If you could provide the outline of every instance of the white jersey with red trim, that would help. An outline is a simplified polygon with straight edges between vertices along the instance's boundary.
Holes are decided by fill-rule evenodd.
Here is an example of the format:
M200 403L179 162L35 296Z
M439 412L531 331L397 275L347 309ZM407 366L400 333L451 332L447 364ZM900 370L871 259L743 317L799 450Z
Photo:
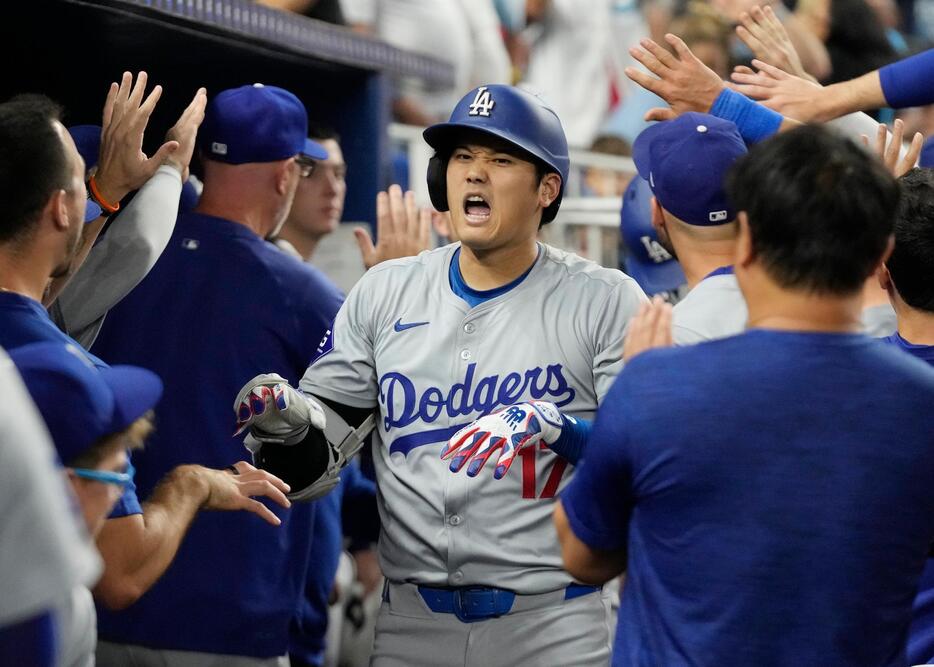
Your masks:
M545 245L527 277L511 290L472 308L452 291L448 276L457 243L412 257L383 263L370 270L349 294L318 360L308 369L300 385L303 391L349 406L379 409L379 418L373 441L382 528L379 548L382 571L390 580L437 586L493 586L531 594L561 589L572 581L563 568L552 516L554 500L573 473L573 466L546 448L524 450L503 480L494 480L490 464L475 478L453 473L439 457L445 443L457 430L497 408L534 399L552 402L564 413L590 420L620 369L625 327L645 297L636 282L624 274Z

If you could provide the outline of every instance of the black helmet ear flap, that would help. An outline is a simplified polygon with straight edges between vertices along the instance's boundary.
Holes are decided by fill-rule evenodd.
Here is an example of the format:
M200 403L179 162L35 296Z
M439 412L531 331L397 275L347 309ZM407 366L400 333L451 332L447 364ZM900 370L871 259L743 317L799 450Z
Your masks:
M449 156L439 154L437 151L429 160L427 172L427 184L431 202L434 208L441 213L449 210L447 199L446 187L446 172Z

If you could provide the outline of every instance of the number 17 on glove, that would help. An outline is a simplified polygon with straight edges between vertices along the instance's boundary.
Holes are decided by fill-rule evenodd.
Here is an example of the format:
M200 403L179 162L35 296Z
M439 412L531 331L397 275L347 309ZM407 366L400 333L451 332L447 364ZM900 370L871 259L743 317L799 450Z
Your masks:
M500 452L493 474L495 479L500 479L506 474L519 451L528 446L536 446L542 441L549 445L554 443L562 434L563 417L554 404L543 401L532 401L507 407L479 419L460 430L451 437L441 454L442 459L451 461L449 468L454 474L468 464L467 475L474 478L494 453Z

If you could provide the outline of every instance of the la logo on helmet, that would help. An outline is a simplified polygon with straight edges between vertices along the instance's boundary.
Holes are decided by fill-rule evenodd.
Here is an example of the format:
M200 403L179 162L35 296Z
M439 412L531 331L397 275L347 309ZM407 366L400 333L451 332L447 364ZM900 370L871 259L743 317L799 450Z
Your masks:
M489 117L491 111L495 105L495 101L491 98L491 94L485 85L477 89L476 95L469 108L468 116L480 116Z

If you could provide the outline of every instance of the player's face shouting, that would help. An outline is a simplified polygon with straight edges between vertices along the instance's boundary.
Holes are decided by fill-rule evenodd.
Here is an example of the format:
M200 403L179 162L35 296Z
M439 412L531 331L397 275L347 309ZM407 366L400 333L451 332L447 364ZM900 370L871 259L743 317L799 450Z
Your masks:
M536 235L543 206L542 188L534 165L494 146L468 144L455 149L449 161L447 171L448 200L455 234L467 247L486 250L524 242Z

